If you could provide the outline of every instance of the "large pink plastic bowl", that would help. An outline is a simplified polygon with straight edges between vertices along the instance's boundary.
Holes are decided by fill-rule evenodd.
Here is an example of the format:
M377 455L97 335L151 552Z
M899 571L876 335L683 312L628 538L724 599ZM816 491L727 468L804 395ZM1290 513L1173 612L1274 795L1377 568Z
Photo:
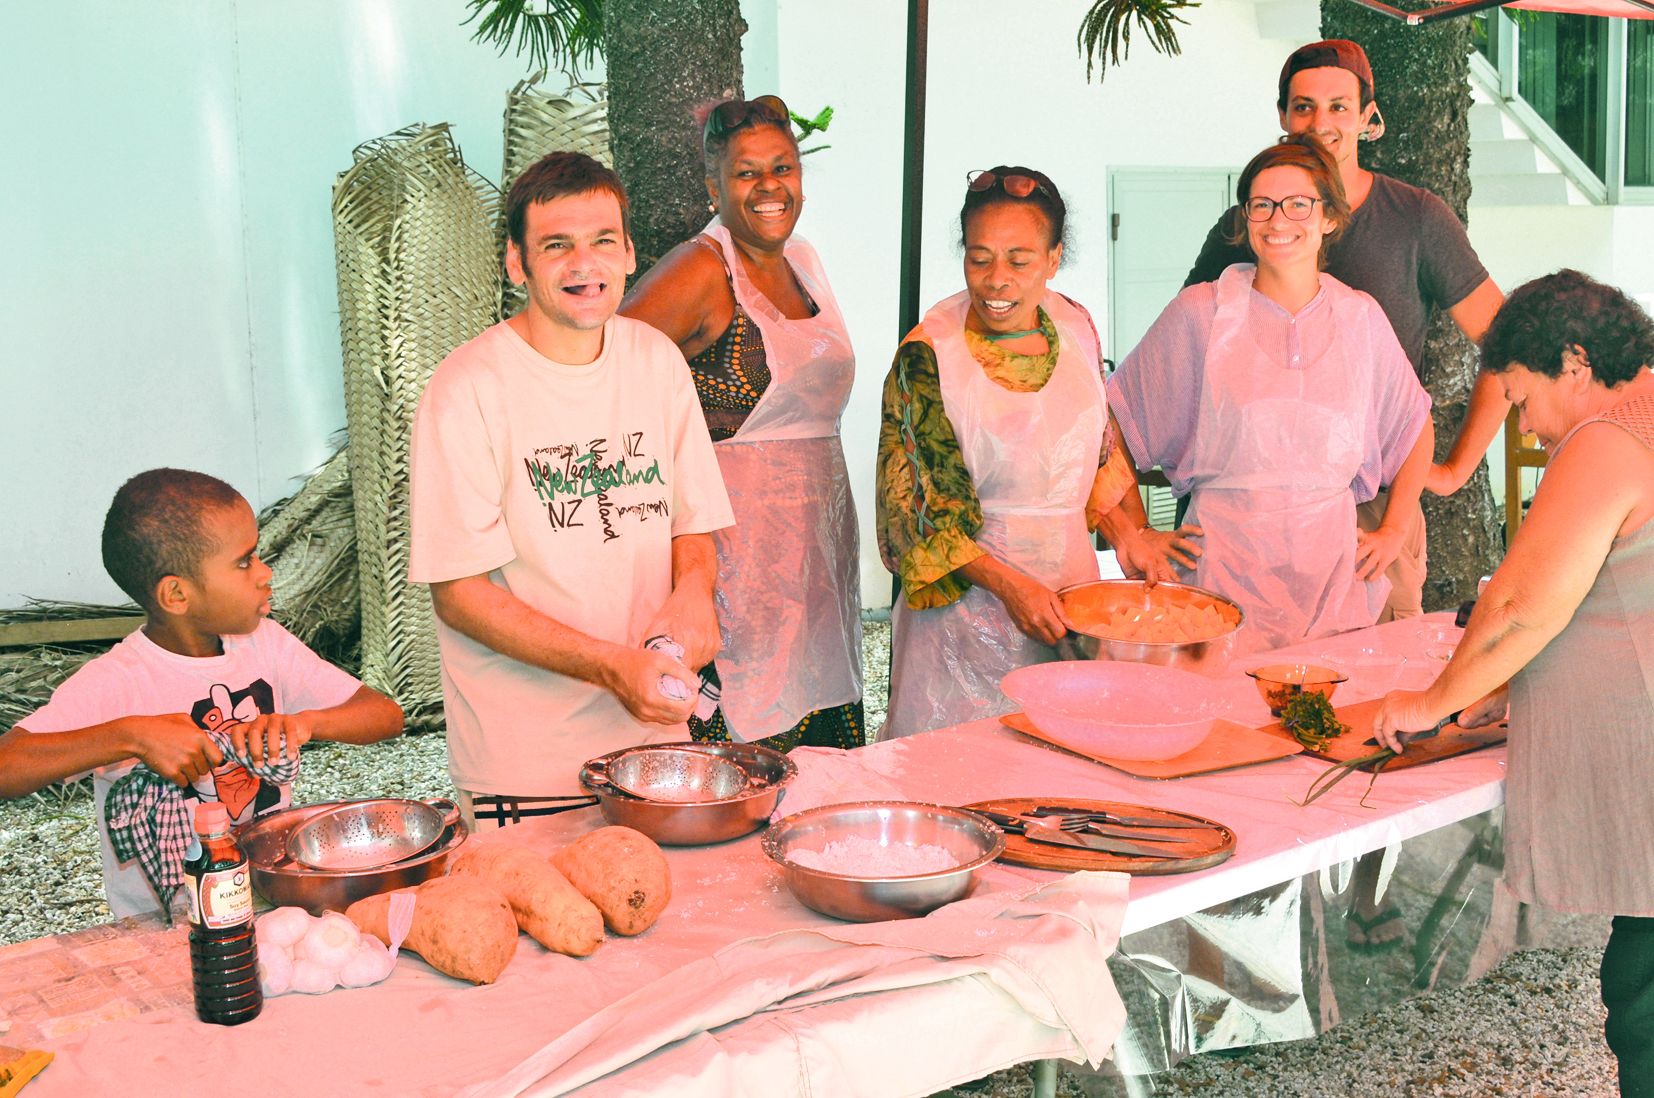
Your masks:
M1002 693L1018 704L1041 733L1060 744L1088 754L1128 761L1159 761L1177 757L1197 747L1209 735L1217 708L1211 698L1212 680L1188 671L1142 663L1109 661L1062 661L1025 666L1008 673L1001 682Z

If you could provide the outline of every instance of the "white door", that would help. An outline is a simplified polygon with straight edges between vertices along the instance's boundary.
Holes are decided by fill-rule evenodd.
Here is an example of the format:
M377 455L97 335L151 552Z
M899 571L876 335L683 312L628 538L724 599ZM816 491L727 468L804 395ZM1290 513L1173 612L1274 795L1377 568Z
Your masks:
M1239 173L1223 169L1116 169L1109 172L1111 218L1109 357L1117 362L1129 352L1180 289L1212 224L1233 202L1233 182Z
M1108 356L1116 362L1129 352L1181 288L1212 225L1233 202L1234 182L1239 173L1223 169L1116 169L1109 172L1110 206L1110 275ZM1151 522L1160 529L1170 528L1174 524L1175 502L1168 488L1161 486L1144 489L1144 502Z

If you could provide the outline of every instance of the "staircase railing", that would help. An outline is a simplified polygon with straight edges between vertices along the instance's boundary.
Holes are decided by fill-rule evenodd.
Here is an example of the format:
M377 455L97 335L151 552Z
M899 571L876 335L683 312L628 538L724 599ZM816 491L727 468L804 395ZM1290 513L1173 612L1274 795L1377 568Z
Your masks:
M1654 23L1597 17L1497 10L1476 16L1476 50L1471 59L1473 76L1501 100L1511 118L1593 203L1654 203Z

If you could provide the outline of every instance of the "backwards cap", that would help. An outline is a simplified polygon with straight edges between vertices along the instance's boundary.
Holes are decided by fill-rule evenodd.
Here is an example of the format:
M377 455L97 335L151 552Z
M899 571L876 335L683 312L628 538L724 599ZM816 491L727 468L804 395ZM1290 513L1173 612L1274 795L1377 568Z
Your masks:
M1370 101L1374 94L1372 70L1366 54L1361 45L1349 40L1326 40L1305 45L1294 51L1287 59L1280 73L1278 107L1282 110L1286 109L1290 80L1295 73L1309 69L1327 67L1339 68L1352 72L1358 80L1363 101Z

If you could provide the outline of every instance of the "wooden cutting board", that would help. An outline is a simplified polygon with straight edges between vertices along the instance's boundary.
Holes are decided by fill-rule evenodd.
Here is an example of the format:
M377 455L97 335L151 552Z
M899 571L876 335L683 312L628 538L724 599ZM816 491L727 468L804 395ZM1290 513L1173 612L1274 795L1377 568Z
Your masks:
M1121 760L1093 753L1051 737L1036 727L1024 713L1016 712L1001 717L1002 723L1016 731L1140 778L1164 780L1230 769L1290 756L1302 751L1302 746L1290 736L1270 735L1263 731L1222 718L1215 720L1211 734L1194 749L1168 760L1148 761Z
M1409 744L1403 754L1388 761L1383 769L1388 772L1448 758L1505 742L1507 735L1507 722L1475 729L1465 729L1455 724L1448 724L1434 737ZM1351 730L1329 742L1323 750L1305 749L1306 754L1329 762L1342 763L1378 752L1380 748L1366 742L1372 738L1372 722L1383 699L1374 699L1334 709L1341 722L1351 726ZM1298 742L1277 722L1260 730L1277 738Z
M1075 798L1019 797L987 800L964 806L969 809L984 809L1009 814L1023 814L1038 806L1051 806L1080 811L1104 811L1122 815L1195 821L1207 825L1205 829L1181 828L1172 833L1194 842L1168 845L1168 850L1177 850L1178 860L1138 857L1032 841L1019 834L1005 833L1005 850L997 860L1031 868L1061 870L1111 870L1137 875L1168 875L1198 871L1218 864L1230 858L1236 846L1236 835L1222 824L1181 812L1119 802Z

